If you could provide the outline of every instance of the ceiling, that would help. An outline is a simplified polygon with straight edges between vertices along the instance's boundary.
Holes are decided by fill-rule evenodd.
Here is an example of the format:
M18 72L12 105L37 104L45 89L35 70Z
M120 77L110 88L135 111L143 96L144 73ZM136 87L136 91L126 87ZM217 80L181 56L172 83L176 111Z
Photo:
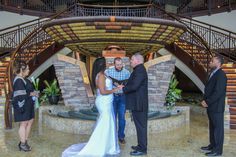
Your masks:
M118 17L108 16L104 17L100 16L95 17L75 17L59 19L51 21L44 25L44 30L56 41L75 51L79 51L81 53L90 55L97 56L101 55L102 51L106 47L110 45L117 45L125 49L127 55L131 55L137 52L139 52L145 55L151 52L155 52L160 49L166 45L170 44L177 40L186 30L185 26L179 23L173 21L155 18L135 17Z

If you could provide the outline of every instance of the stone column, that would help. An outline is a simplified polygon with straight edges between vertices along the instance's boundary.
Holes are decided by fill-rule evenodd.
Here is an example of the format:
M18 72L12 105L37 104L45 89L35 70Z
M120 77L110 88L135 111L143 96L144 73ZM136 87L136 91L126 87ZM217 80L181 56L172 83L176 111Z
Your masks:
M157 111L164 106L165 100L165 99L169 85L169 83L175 67L175 61L170 54L165 56L159 57L155 59L149 61L144 64L147 70L148 76L148 86L149 106L149 111Z
M64 104L71 107L75 110L83 109L86 108L90 108L94 103L94 99L93 94L88 77L86 68L84 63L73 58L61 55L57 55L56 59L53 64L55 68L56 74L60 87L63 99L64 99Z

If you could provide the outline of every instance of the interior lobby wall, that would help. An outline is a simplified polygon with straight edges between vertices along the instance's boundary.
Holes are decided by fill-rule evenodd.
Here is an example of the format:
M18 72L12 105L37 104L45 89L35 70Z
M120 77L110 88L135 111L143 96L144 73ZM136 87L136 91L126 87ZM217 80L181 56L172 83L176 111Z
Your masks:
M39 17L34 16L22 15L14 13L12 13L4 11L0 11L0 29L2 29L15 25L25 22L33 20L39 18Z
M220 27L233 32L236 32L236 19L235 21L236 14L236 10L233 10L235 11L221 13L215 14L208 16L209 15L204 16L194 17L193 19L207 23L213 25Z

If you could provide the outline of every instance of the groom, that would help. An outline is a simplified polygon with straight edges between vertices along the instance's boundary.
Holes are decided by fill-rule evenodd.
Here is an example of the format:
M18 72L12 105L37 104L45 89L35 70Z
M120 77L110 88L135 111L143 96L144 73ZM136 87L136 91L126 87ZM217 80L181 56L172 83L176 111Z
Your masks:
M137 139L138 145L136 146L132 146L133 151L130 152L130 155L135 156L143 155L147 154L147 123L148 115L147 117L148 109L148 79L146 70L143 64L144 60L143 56L138 53L135 53L131 58L131 66L133 69L133 71L126 85L123 89L123 91L126 95L126 109L131 110L133 118L137 133Z

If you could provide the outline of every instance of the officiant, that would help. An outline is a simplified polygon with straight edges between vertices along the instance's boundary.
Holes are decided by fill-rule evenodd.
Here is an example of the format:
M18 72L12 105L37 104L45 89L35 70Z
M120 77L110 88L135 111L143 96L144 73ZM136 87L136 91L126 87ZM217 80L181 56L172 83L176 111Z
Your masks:
M119 141L121 144L125 144L126 143L125 138L125 134L124 132L126 123L125 116L126 109L125 102L125 96L122 90L119 90L119 91L113 94L114 95L113 104L115 118L117 124L117 115L118 117L118 135ZM118 85L125 85L127 82L130 76L130 72L126 69L124 68L122 58L118 57L117 56L114 60L114 67L110 68L105 71L105 74L111 78L113 82L113 86L115 87Z

